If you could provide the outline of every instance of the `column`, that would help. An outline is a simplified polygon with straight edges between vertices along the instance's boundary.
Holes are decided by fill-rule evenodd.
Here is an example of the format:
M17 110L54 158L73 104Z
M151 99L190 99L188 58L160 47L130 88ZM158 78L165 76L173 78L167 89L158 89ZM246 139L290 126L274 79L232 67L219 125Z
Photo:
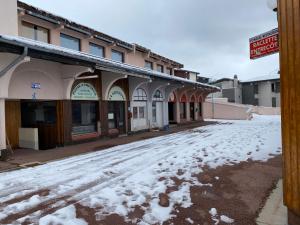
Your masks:
M164 126L169 125L169 114L168 103L168 99L166 102L166 99L163 103L163 124Z
M186 102L186 121L190 121L191 120L190 115L190 103L188 102Z
M6 137L5 120L5 101L4 99L0 99L0 150L6 149Z
M295 225L300 224L300 169L299 165L300 159L300 109L300 91L299 87L300 81L300 23L300 5L299 0L294 1L290 0L279 0L278 11L279 15L278 22L279 20L280 52L280 66L281 88L282 133L283 155L283 182L284 202L288 209L289 225Z

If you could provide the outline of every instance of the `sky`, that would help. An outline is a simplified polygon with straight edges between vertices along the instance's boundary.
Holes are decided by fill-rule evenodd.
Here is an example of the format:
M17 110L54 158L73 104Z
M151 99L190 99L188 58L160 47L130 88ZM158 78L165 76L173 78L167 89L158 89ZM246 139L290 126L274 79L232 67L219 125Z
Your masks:
M146 47L159 54L184 64L186 69L197 71L204 76L213 78L232 77L237 74L240 80L247 80L254 77L263 76L276 73L279 68L279 58L277 54L254 60L250 60L249 53L249 38L278 27L276 14L269 9L265 0L150 0L74 0L70 1L52 0L23 0L23 1L76 22L93 28L99 31L130 43L137 43Z

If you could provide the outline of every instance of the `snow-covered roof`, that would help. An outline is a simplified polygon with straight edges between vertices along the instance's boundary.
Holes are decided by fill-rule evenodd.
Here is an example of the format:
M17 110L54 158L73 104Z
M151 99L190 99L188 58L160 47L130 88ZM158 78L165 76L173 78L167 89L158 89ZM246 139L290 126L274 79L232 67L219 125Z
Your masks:
M59 46L37 41L30 39L22 37L13 36L5 35L0 35L0 42L4 43L13 44L17 46L29 47L29 48L45 52L49 52L61 55L68 57L75 58L93 63L95 63L97 67L113 68L128 71L128 73L133 73L139 75L145 75L151 77L156 77L164 79L177 81L185 83L191 84L205 88L218 90L219 88L215 86L202 83L171 75L152 70L131 65L115 61L105 58L100 57L86 53L70 49Z
M248 80L242 81L242 83L255 82L264 81L273 80L280 79L280 75L279 73L276 73L272 74L263 76L255 77Z

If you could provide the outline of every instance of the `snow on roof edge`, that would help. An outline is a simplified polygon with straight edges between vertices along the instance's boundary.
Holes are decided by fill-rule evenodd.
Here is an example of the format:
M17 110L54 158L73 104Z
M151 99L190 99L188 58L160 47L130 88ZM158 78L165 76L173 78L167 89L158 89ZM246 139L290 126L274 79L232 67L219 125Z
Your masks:
M22 37L16 36L4 35L0 35L0 39L6 40L7 41L11 41L27 45L34 47L38 47L46 50L55 51L72 55L85 58L87 60L95 61L95 63L100 62L114 66L120 67L126 69L133 70L136 72L140 72L138 71L154 76L171 80L175 80L180 81L187 83L196 84L201 85L201 86L213 89L219 89L218 87L211 85L193 81L183 78L170 75L156 71L124 63L118 62L105 58L98 57L90 54L70 49L59 46L30 39Z

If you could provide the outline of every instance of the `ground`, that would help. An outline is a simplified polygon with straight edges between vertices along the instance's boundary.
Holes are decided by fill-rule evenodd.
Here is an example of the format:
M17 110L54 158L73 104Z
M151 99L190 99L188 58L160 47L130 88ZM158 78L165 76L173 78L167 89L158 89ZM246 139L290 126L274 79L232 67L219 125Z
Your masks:
M2 173L0 177L0 224L66 224L70 225L99 224L106 225L137 224L141 225L152 224L242 224L249 225L253 224L261 206L270 191L281 176L281 157L280 116L256 116L250 121L220 121L219 123L146 140L126 144L99 151L52 162L39 166L10 172Z

